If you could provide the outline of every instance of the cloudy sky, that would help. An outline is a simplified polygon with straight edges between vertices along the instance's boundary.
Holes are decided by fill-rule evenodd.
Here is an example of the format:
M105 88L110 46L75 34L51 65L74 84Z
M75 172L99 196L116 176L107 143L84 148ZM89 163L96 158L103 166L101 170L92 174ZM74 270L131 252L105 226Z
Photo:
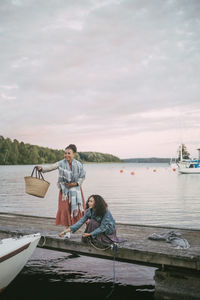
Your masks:
M62 149L70 143L75 143L80 151L95 151L115 154L121 158L136 157L170 157L176 154L179 143L185 143L192 156L196 154L196 148L200 146L200 0L41 0L2 0L0 4L0 134L9 138L55 149Z

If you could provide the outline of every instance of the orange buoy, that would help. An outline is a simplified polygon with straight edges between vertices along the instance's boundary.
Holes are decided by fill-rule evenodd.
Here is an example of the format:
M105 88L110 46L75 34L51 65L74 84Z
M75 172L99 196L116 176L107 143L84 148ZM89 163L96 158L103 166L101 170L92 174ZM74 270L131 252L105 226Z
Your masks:
M136 173L133 171L132 170L131 175L134 175Z
M123 173L123 170L120 170L120 173Z

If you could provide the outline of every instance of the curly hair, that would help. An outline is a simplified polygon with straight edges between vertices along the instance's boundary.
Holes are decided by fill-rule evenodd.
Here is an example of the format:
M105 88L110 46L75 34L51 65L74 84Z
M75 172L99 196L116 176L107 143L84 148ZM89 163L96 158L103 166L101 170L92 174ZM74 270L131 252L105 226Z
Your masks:
M86 204L86 209L89 208L88 202L91 197L93 197L95 202L94 206L95 214L96 216L103 217L106 212L108 206L104 199L99 195L93 195L89 196L87 201Z
M71 149L75 154L77 152L77 148L76 145L72 144L68 145L65 149L66 150L67 149Z

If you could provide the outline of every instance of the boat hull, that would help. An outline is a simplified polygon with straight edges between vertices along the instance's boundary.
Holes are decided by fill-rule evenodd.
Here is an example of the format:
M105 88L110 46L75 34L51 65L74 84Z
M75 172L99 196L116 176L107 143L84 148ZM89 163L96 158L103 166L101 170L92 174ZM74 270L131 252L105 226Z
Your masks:
M0 292L8 286L11 282L19 273L22 269L34 251L40 239L41 235L38 233L39 234L27 235L17 239L12 238L4 239L1 241L0 248Z
M179 173L184 174L200 174L200 168L190 168L192 169L188 168L179 168Z

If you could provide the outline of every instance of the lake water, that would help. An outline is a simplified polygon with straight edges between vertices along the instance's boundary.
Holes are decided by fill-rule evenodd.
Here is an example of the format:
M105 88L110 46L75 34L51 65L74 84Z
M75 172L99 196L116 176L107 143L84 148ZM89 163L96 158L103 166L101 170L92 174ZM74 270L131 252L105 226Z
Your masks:
M113 164L109 164L85 164L86 174L86 179L83 184L83 191L86 199L92 194L99 194L103 196L107 202L111 211L117 222L136 224L142 224L172 226L188 228L200 228L200 174L178 174L171 169L169 165L163 164ZM12 212L33 215L55 217L57 209L58 189L56 184L58 174L57 170L44 174L45 179L51 183L48 191L44 199L38 198L25 194L24 176L27 176L31 174L33 166L0 166L0 212ZM131 176L131 172L136 173ZM123 170L122 174L119 170Z
M108 164L84 164L87 173L86 178L83 184L83 191L86 199L90 194L101 194L107 202L111 211L117 222L135 224L158 225L187 228L200 228L200 174L179 174L175 172L166 164L152 164L110 163ZM72 294L74 299L126 299L153 299L154 279L153 281L154 268L150 268L123 263L116 262L116 283L113 293L109 296L112 286L112 261L87 257L76 257L63 253L47 250L37 249L34 254L18 277L0 297L5 300L12 299L54 299L62 293L66 295ZM0 166L0 211L33 215L55 217L57 209L58 188L56 184L58 175L57 170L43 175L51 184L44 200L25 194L24 176L31 175L33 166L27 165L25 166Z

